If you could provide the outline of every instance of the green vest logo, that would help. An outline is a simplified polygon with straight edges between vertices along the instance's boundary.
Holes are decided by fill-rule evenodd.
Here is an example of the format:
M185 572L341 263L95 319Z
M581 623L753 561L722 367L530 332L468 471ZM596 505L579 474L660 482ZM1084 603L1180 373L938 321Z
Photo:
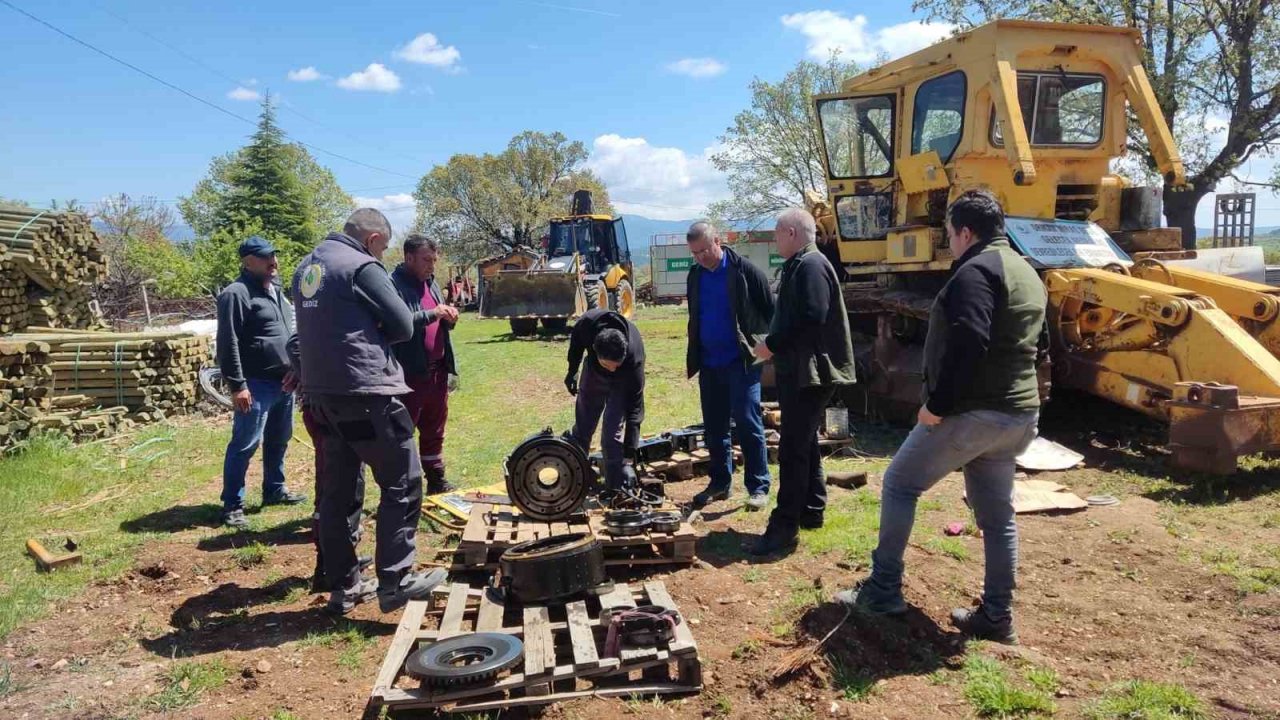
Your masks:
M305 271L302 276L299 283L299 290L302 296L306 299L310 299L314 297L322 285L324 272L323 265L313 262Z
M777 254L770 254L769 259L769 267L774 268L779 267L785 264L785 259L781 255Z
M667 258L666 263L666 271L686 271L692 267L692 258L685 257L687 258Z

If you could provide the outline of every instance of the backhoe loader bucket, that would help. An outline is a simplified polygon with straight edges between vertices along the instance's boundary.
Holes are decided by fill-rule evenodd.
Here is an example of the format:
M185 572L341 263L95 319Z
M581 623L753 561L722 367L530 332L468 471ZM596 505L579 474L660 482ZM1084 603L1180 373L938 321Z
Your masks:
M481 299L480 315L487 318L569 318L581 313L584 309L578 308L581 292L576 274L555 270L545 271L502 271L486 279Z

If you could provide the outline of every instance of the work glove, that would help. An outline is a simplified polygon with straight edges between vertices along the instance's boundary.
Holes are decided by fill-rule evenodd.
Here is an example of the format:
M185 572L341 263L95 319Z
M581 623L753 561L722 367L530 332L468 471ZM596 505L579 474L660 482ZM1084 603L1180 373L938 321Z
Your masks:
M578 392L578 381L576 375L571 373L564 378L564 383L567 390L571 396L576 396Z
M623 464L622 469L622 484L623 488L632 489L638 489L640 484L637 473L633 464L628 462Z

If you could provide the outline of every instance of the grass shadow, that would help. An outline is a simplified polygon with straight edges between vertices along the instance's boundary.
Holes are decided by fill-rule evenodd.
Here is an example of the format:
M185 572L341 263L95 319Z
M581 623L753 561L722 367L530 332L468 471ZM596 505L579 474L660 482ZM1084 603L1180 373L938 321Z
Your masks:
M207 552L217 552L239 548L255 543L267 545L281 545L308 544L313 542L311 530L312 520L309 516L293 519L271 528L260 531L228 531L221 534L200 539L196 545L196 549Z
M188 598L171 613L170 622L174 629L161 636L140 641L142 647L161 658L186 657L226 651L275 647L333 629L338 622L358 628L366 637L391 635L396 627L395 623L344 619L338 619L324 612L322 604L298 610L267 612L249 615L250 608L284 601L290 593L308 586L309 581L296 577L287 577L261 588L243 587L235 583L224 583L206 593Z
M218 527L221 523L221 505L212 502L199 505L178 505L124 521L119 526L120 530L127 533L177 533L197 528L208 527Z

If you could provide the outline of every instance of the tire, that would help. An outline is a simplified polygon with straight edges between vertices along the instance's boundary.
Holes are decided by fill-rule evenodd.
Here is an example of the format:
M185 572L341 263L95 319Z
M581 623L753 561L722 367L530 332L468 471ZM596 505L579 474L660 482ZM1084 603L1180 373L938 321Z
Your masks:
M199 385L212 403L231 410L234 406L222 377L220 369L216 368L202 368L198 374Z
M610 309L621 314L625 317L630 318L634 314L635 304L635 296L634 291L630 282L624 279L619 282L615 290L609 293L608 300Z
M513 318L509 321L512 334L518 337L532 336L536 333L538 325L538 319L534 318Z
M608 307L607 302L608 293L602 280L597 280L586 283L585 288L587 303L587 310L603 307Z
M550 332L557 333L563 333L567 328L568 322L568 318L543 318L541 321L543 328Z

